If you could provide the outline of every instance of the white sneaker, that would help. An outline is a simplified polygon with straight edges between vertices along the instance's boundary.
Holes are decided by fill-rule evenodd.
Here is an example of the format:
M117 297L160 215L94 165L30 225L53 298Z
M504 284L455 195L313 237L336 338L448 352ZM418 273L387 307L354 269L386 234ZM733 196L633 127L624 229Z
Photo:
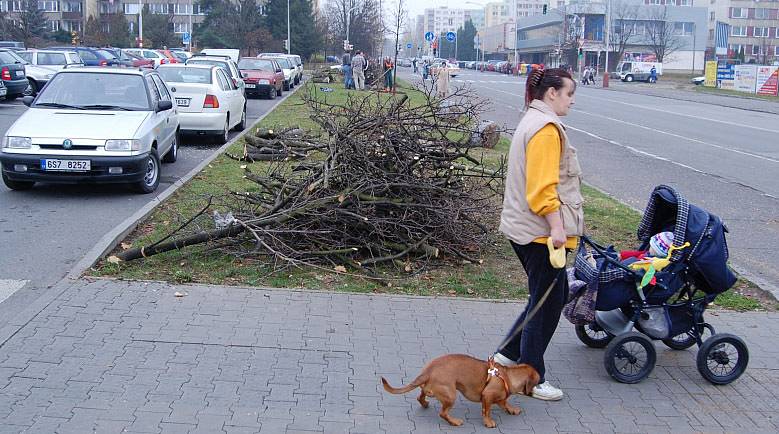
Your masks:
M534 386L532 393L532 397L537 399L549 401L556 401L562 399L563 395L563 391L551 385L547 382L545 382Z
M512 366L516 365L516 362L510 359L498 352L496 352L493 356L493 360L503 366Z

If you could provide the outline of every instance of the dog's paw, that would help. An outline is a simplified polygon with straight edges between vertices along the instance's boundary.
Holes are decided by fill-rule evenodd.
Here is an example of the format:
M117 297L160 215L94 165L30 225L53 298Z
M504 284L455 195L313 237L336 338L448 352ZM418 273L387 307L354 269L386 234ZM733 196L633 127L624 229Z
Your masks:
M490 428L495 428L497 425L495 421L491 419L487 420L484 420L484 423L485 427Z
M456 418L450 417L450 419L448 421L451 425L456 426L460 426L464 423L463 419Z
M506 408L506 412L511 415L519 415L521 412L521 408L517 407L509 407L507 406Z

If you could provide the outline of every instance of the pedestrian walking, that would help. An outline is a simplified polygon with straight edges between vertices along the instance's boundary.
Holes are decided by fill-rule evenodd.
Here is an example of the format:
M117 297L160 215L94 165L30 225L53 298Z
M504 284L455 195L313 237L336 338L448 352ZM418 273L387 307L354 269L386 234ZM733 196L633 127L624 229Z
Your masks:
M353 74L351 64L351 55L347 52L345 52L342 57L342 69L344 76L344 89L353 89L354 85Z
M568 298L568 284L565 269L552 267L547 242L551 240L554 248L574 249L583 231L584 214L582 209L581 172L575 149L571 146L560 118L567 115L573 103L576 85L571 75L564 69L551 69L534 69L527 79L525 97L526 112L514 133L509 153L503 207L499 229L508 239L528 276L529 298L527 306L507 334L507 342L502 344L493 357L500 364L526 363L534 367L540 375L540 383L532 390L532 397L544 400L560 400L564 393L545 380L544 354L557 327L563 307ZM548 297L531 318L527 314L536 307L548 291ZM527 321L522 330L518 330L527 317Z
M436 73L436 92L439 98L446 98L449 92L450 74L448 67L448 63L445 61L441 63L441 64Z
M391 58L389 56L385 56L383 63L384 83L384 90L388 92L393 90L393 79L394 65Z
M418 61L416 57L415 56L412 60L413 72L414 74L418 73Z
M365 87L365 75L364 73L366 68L367 62L363 55L361 51L358 50L353 58L352 57L351 66L353 71L356 89L359 90L363 90Z
M655 83L657 80L657 71L655 66L653 65L650 71L650 75L649 79L650 83Z
M588 78L589 83L594 85L595 84L595 80L596 68L593 66L592 65L589 69Z
M425 60L423 64L423 80L425 80L428 78L429 74L429 67L430 69L429 61L427 60Z

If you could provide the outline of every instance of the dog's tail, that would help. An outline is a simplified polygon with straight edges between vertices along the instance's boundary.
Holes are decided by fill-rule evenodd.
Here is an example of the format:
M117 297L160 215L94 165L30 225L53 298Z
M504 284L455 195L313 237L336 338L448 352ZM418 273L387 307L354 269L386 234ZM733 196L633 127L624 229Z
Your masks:
M411 383L407 385L397 388L392 387L384 377L380 377L384 388L387 392L394 394L401 394L406 393L424 384L427 380L426 376L420 375Z

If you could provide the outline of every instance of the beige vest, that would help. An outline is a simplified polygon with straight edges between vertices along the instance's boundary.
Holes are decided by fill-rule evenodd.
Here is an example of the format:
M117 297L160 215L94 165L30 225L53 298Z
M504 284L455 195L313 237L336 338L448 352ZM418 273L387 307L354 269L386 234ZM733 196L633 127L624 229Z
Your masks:
M499 230L517 244L528 244L537 238L550 236L551 230L545 218L534 213L530 210L526 197L526 146L534 135L547 124L552 123L558 128L561 137L562 149L559 170L559 183L557 187L558 197L561 203L560 212L565 232L568 237L582 235L584 231L583 198L580 191L581 181L581 170L576 154L576 149L569 145L565 129L559 118L547 104L539 100L533 100L514 133L509 153L504 202Z

